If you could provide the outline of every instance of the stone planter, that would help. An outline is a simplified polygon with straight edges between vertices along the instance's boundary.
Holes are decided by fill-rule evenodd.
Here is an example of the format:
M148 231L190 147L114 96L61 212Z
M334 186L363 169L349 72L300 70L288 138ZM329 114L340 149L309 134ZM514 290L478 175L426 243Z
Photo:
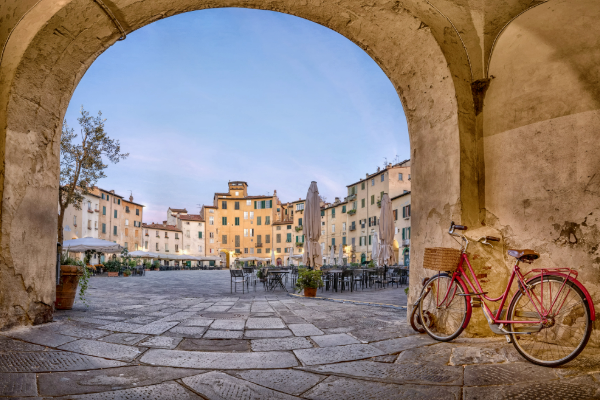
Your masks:
M304 296L307 297L316 297L317 288L304 288Z
M150 271L152 269L145 269L145 271Z
M68 310L72 309L75 298L80 276L82 275L82 273L77 266L62 265L61 268L61 273L60 284L56 286L56 295L55 308L61 310Z
M108 277L118 277L119 275L119 273L117 272L113 272L109 271L108 273Z

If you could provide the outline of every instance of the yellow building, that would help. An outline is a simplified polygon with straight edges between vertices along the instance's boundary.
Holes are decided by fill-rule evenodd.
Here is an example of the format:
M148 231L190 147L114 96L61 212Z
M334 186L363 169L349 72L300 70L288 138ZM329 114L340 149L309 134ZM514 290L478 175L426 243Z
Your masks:
M206 256L218 256L225 252L229 265L238 257L247 257L252 256L264 258L271 258L271 250L274 245L272 241L272 225L277 215L277 208L281 209L276 192L270 196L248 196L248 183L239 181L229 182L229 190L225 193L215 193L212 206L203 206L201 213L205 223L205 238Z
M350 262L366 262L371 260L373 236L379 224L380 202L382 196L385 192L392 198L411 190L410 179L410 159L396 164L390 164L386 167L372 174L366 174L365 178L348 186L348 195L346 199L348 203L348 222L349 238L348 242L352 250Z
M349 231L348 222L348 201L341 201L336 197L334 202L325 204L321 208L321 234L320 241L325 264L331 264L337 262L338 265L342 265L345 260L339 260L339 246L344 246L344 259L348 260L346 252L346 247L348 244L348 235ZM332 247L334 250L334 261L330 260L331 251Z
M305 240L303 231L304 225L304 213L305 199L300 199L296 201L282 204L282 220L276 222L273 227L273 237L276 239L281 238L279 245L274 247L276 252L276 262L283 264L288 265L289 261L289 257L292 253L294 257L293 262L296 266L301 261L300 257L304 252L304 244Z

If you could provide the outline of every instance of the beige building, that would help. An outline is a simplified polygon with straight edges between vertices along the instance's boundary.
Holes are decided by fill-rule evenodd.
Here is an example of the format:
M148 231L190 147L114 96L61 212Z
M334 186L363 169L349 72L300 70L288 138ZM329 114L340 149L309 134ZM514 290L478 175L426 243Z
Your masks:
M205 222L206 239L205 237L206 256L219 256L222 252L226 257L229 266L236 258L253 256L264 258L269 258L273 247L272 236L272 224L277 218L277 209L281 210L276 192L270 196L249 196L248 191L248 183L240 181L233 181L228 184L228 193L215 193L212 206L203 206L201 215Z
M167 254L179 255L183 254L182 249L182 242L183 238L182 231L177 226L167 224L167 221L163 221L162 224L153 223L152 224L142 224L144 241L144 251Z
M378 226L380 211L380 201L384 193L388 194L391 198L410 191L410 159L396 164L390 164L384 169L378 168L377 172L370 174L366 174L366 178L347 186L348 190L348 195L346 199L348 203L348 218L347 222L349 233L347 242L351 246L350 253L350 262L363 262L370 261L373 241L373 234Z
M191 214L185 214L183 215L179 215L176 222L176 226L182 231L182 238L183 254L197 256L205 256L205 252L206 246L205 247L204 220L201 215Z
M282 213L283 219L274 224L273 229L273 237L277 239L277 234L281 235L283 245L275 247L276 253L276 261L278 257L282 264L288 265L290 261L288 256L293 255L292 262L297 266L301 260L300 257L304 252L304 245L305 241L304 232L304 215L305 199L300 199L296 201L282 204ZM276 250L281 248L281 253ZM291 239L290 243L287 239Z
M396 252L396 259L399 265L409 266L410 260L411 219L411 191L401 194L392 198L391 199L394 216L395 233L394 238L394 249Z
M348 216L348 201L341 201L336 197L334 202L325 204L321 208L321 233L320 242L325 264L329 264L337 262L338 265L342 265L344 260L339 260L339 246L344 247L344 259L348 261L347 247L349 243L348 239L349 235ZM334 261L330 261L331 249L334 248Z
M100 197L93 193L85 195L81 205L81 209L77 210L73 205L69 205L65 211L63 222L63 240L69 240L86 237L98 238L99 218L99 201Z

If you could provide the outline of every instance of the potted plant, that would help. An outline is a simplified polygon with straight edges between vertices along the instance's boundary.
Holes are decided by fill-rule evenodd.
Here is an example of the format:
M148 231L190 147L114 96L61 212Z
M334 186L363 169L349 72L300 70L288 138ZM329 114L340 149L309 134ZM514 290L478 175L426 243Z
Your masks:
M143 265L145 271L150 271L151 266L150 262L146 261L145 262L144 260Z
M160 267L160 262L157 260L156 259L153 263L153 267L154 271L159 271Z
M260 282L264 282L265 281L265 277L262 269L259 269L256 273L256 275Z
M356 213L356 209L350 209L352 210L348 210L347 213L349 215L354 215Z
M304 296L309 297L315 297L317 289L323 285L322 276L322 272L318 270L310 270L303 268L298 270L298 278L296 284L296 288L298 292L304 290Z
M113 259L111 260L107 260L105 263L105 268L108 272L108 277L118 277L119 273L120 266L120 262L117 260Z
M55 308L58 309L67 310L72 309L76 295L78 285L81 283L80 292L80 297L84 304L87 304L85 296L87 291L89 280L91 273L85 266L84 262L69 257L67 253L63 253L61 256L61 269L60 284L56 286L56 295Z

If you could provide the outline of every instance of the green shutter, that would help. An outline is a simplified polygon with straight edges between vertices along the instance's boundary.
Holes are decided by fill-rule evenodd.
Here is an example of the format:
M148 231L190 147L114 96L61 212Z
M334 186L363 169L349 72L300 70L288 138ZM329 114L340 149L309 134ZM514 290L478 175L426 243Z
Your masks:
M342 213L346 213L346 207L345 204L342 208Z
M321 216L324 216L325 215L325 211L323 209L321 212Z
M346 237L344 237L346 236L342 237L342 245L346 245Z
M407 228L407 232L408 234L407 237L408 235L407 239L410 239L411 235L411 228L409 228L411 227Z
M202 239L202 233L200 230L198 233L198 238L201 239Z
M336 217L335 216L335 209L332 209L332 218Z
M264 209L266 208L266 201L264 200L262 201L261 202L261 208Z
M222 217L222 225L226 226L227 224L227 217Z
M254 201L254 209L257 209L257 201Z
M372 242L372 235L370 235L368 236L369 244L370 246Z
M299 226L302 226L302 218L299 218L298 223L299 221Z
M405 228L402 228L402 240L406 239L405 238Z
M332 238L332 246L335 246L335 238Z
M106 206L103 206L103 215L106 215Z

